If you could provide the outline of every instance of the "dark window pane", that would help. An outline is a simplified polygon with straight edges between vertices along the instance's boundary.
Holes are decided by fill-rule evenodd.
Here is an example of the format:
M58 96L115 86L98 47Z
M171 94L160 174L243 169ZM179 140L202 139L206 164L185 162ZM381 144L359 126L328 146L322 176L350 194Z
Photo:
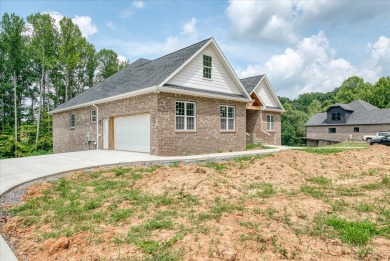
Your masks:
M234 118L234 107L228 107L228 117L230 118Z
M186 118L179 116L177 116L176 119L176 129L179 130L184 130L184 119Z
M228 129L230 130L234 130L234 119L229 119L228 122Z
M187 103L187 116L193 116L195 115L194 111L195 113L194 108L194 103Z
M185 115L184 104L184 102L176 102L176 115Z
M194 130L195 128L195 118L193 117L188 117L187 120L187 129L190 130Z
M226 110L226 106L222 106L220 107L221 109L220 113L221 111L221 117L226 117L227 115Z
M222 118L221 119L221 128L222 130L226 130L227 128L226 129L227 125L226 127L227 122L226 124L226 119Z

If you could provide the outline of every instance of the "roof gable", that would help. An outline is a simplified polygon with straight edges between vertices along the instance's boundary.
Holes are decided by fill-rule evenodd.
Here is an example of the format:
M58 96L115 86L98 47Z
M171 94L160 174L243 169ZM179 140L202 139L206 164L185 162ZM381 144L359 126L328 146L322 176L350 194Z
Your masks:
M159 86L178 86L182 88L188 88L210 91L220 93L225 93L229 95L240 95L246 98L250 99L249 95L239 79L212 37L208 43L201 48L179 68L162 82ZM212 57L212 79L203 79L203 54Z
M240 80L242 84L248 93L250 94L254 92L258 96L262 103L265 107L265 109L273 109L285 111L277 96L268 79L266 75L265 74L263 75L259 75L241 79Z
M261 80L265 75L256 75L258 76L254 76L246 78L240 79L241 82L244 87L248 93L249 94L251 94L253 90L254 90Z

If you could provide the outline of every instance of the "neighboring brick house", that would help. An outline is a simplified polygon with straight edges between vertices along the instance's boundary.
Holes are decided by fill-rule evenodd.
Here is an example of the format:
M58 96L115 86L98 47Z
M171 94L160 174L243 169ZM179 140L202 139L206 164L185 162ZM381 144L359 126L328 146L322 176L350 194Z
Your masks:
M99 83L51 111L53 118L53 149L55 153L93 149L108 149L146 152L155 155L179 155L244 150L246 142L263 141L270 144L280 144L280 114L284 110L265 75L239 80L213 38L210 38L154 60L140 59L103 81Z
M390 109L380 109L362 100L356 100L348 104L333 104L326 112L316 114L310 118L306 124L307 136L308 145L320 145L329 141L343 141L354 140L361 141L364 135L374 135L380 131L390 131Z

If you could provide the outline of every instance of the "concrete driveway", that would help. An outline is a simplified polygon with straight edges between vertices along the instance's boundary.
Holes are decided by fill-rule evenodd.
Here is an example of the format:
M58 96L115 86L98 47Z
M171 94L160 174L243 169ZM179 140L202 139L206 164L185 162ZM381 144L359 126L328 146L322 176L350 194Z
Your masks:
M102 165L119 164L119 163L153 161L157 161L162 157L150 155L146 153L142 153L123 151L101 150L91 150L87 151L64 153L36 156L10 159L0 160L0 195L17 185L27 181L32 180L54 174L82 168L93 167Z
M166 161L186 161L209 160L216 160L248 155L264 154L292 148L281 146L277 146L273 149L232 152L198 155L168 157L155 156L145 153L141 153L124 151L102 150L94 150L55 154L11 159L0 160L0 197L17 186L30 181L47 176L69 171L74 170L105 165L118 164L124 163L151 162L156 163ZM0 235L0 260L9 261L17 260L13 253L2 237Z

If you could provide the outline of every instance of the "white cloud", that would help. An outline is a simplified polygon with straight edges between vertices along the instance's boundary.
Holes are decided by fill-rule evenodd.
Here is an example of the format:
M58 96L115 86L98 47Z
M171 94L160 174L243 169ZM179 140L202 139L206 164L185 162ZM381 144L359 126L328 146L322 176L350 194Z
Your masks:
M234 31L237 35L255 39L261 39L274 42L292 42L296 41L296 36L289 21L291 6L290 1L230 1L226 13L230 21Z
M182 32L183 34L192 35L197 34L197 27L196 29L197 20L193 17L189 22L184 24L182 27Z
M196 18L191 18L191 20L181 26L180 32L175 35L167 36L164 40L160 41L128 41L109 38L98 44L105 45L115 46L115 49L129 57L136 59L141 58L153 58L157 56L166 54L177 50L192 44L198 40L198 32L196 26L197 22Z
M77 16L74 18L72 18L73 23L77 24L79 26L80 30L85 37L87 38L98 32L98 29L95 24L92 23L92 18L88 16Z
M374 3L363 1L354 1L352 5L350 1L309 1L303 0L281 1L248 1L230 0L229 4L226 10L226 14L231 24L234 34L238 36L250 39L260 39L266 41L277 43L295 43L300 39L299 35L301 31L315 24L320 24L322 28L329 26L336 26L347 23L356 24L368 21L379 15L387 16L389 5L387 1L374 1Z
M373 61L373 62L377 67L382 76L389 76L390 74L390 38L388 38L384 36L380 36L378 40L378 41L373 44L369 44L369 49L371 52L371 57Z
M133 6L138 9L141 9L145 7L145 5L143 1L137 0L135 1L133 1L132 6Z
M129 60L124 56L122 55L118 55L117 60L120 62L125 62Z
M236 70L238 76L242 78L266 73L273 85L281 96L294 97L302 93L311 92L325 92L330 91L339 86L347 78L354 75L362 77L367 81L374 82L381 76L381 71L385 68L390 67L381 67L389 64L390 50L390 38L380 37L377 42L370 46L371 54L371 59L360 66L353 65L347 60L336 57L335 51L331 48L328 39L322 31L317 34L301 40L297 44L295 49L291 48L287 48L284 53L275 55L263 64L253 64L242 70Z
M78 25L79 28L83 36L87 38L92 35L97 33L98 29L94 23L93 25L92 18L89 16L75 16L72 20L74 24ZM65 16L56 11L50 11L46 12L47 13L55 20L55 24L59 29L59 23L64 17Z
M133 15L133 14L135 11L135 9L143 9L145 6L144 2L140 0L136 0L134 1L133 1L131 6L128 8L121 11L120 12L120 17L123 18L128 18Z
M116 29L116 25L111 21L107 21L109 22L106 22L106 26L111 29L115 30Z

